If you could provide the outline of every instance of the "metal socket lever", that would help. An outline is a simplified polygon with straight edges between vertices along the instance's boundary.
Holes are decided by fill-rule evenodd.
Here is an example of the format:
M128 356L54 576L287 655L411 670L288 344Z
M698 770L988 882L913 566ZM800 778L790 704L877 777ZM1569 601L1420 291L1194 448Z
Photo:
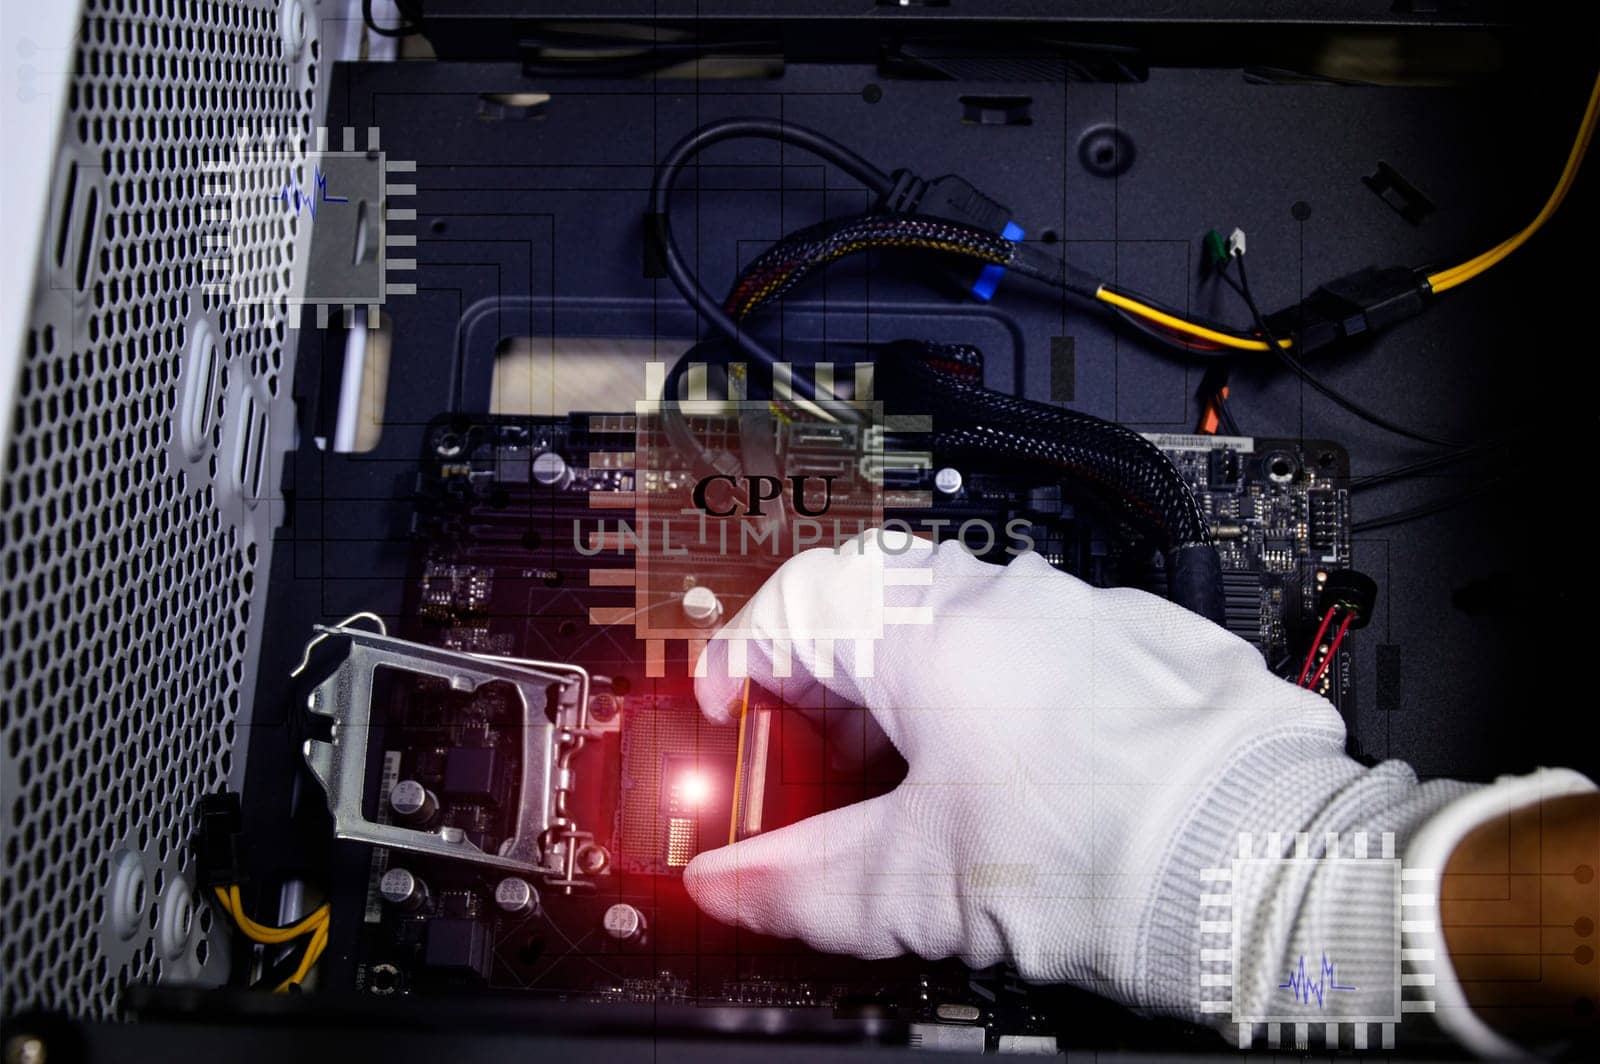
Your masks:
M308 711L332 721L330 741L308 739L302 747L309 769L325 790L337 837L496 868L506 873L571 876L561 855L545 851L540 839L552 828L564 826L558 794L566 785L561 778L564 748L588 733L589 674L578 666L465 654L398 639L357 628L318 626L312 644L335 636L349 641L348 653L309 694ZM374 676L379 667L440 678L457 691L472 692L489 683L508 683L520 699L523 748L519 797L514 833L493 855L480 850L458 829L425 830L370 820L362 813L372 724ZM546 715L547 690L558 688L555 722Z

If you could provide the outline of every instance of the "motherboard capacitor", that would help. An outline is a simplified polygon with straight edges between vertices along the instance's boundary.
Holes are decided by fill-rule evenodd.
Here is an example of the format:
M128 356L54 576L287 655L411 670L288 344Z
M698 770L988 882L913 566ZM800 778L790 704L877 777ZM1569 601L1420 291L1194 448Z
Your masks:
M620 941L642 944L646 934L646 921L642 912L631 904L619 902L610 906L606 911L603 918L603 925L606 932Z
M558 490L566 488L573 481L573 474L562 455L554 451L544 451L533 458L531 465L531 474L534 481L541 486L554 488Z
M536 890L525 880L519 877L507 877L500 880L495 889L495 902L500 909L510 915L526 915L537 911L539 904L539 896Z
M429 895L424 883L410 871L401 867L393 867L386 870L380 881L379 892L384 901L404 911L414 911L422 907Z
M419 828L427 826L438 813L438 798L419 782L411 779L403 779L396 783L389 793L389 805L397 817L406 825Z
M722 604L712 589L704 585L698 585L687 590L682 597L682 609L687 619L697 627L710 627L719 621L723 613Z

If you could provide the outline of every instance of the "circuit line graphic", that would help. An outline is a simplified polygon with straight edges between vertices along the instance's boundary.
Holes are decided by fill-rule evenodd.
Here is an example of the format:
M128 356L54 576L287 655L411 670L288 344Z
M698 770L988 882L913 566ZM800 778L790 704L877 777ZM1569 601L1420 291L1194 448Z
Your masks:
M1200 870L1199 1011L1227 1016L1236 1033L1238 1049L1250 1049L1264 1032L1267 1048L1307 1050L1316 1036L1326 1049L1393 1050L1398 1026L1408 1014L1432 1012L1435 956L1423 937L1433 929L1433 896L1425 886L1434 880L1431 871L1400 866L1393 832L1324 833L1315 847L1310 832L1270 832L1265 835L1241 834L1230 863ZM1321 892L1324 905L1334 897L1365 899L1362 918L1354 921L1318 917L1288 929L1287 940L1268 946L1274 951L1286 946L1265 970L1252 953L1260 949L1259 928L1250 924L1253 902L1269 884L1285 881L1302 884L1309 893ZM1345 969L1345 982L1337 981L1334 957ZM1321 957L1308 969L1306 957Z
M1302 1004L1309 1004L1312 996L1315 996L1319 1008L1325 1005L1324 995L1326 991L1357 991L1358 987L1351 985L1340 985L1332 981L1335 977L1335 967L1323 952L1321 959L1321 973L1315 980L1307 974L1304 954L1299 955L1298 970L1289 972L1287 981L1278 985L1280 989L1289 989Z
M297 176L292 175L289 181L280 188L279 199L298 216L304 208L315 220L318 202L333 203L349 203L348 197L336 197L329 195L327 187L327 176L322 172L321 167L317 165L314 175L314 189L307 191L301 187Z

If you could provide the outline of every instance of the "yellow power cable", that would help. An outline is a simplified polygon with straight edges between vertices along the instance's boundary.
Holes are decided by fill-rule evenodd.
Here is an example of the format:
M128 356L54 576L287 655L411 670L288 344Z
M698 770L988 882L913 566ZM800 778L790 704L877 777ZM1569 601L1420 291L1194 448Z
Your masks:
M1102 286L1095 293L1096 299L1185 334L1210 341L1237 350L1268 351L1269 347L1266 341L1241 337L1209 328L1177 317ZM1285 338L1278 341L1281 348L1292 347L1292 341Z
M1540 212L1524 229L1492 248L1467 261L1427 277L1427 282L1435 293L1445 291L1481 274L1514 252L1542 227L1560 206L1571 187L1585 155L1600 115L1600 76L1597 76L1575 140L1557 184Z
M330 911L329 906L324 904L297 923L281 928L275 928L257 923L246 915L239 887L235 885L225 890L220 887L214 889L224 909L235 921L243 934L259 943L269 945L284 944L315 930L317 926L328 919Z
M286 993L290 987L301 983L308 975L326 948L330 933L328 923L325 921L317 927L295 972L276 987L273 993Z
M329 938L330 906L324 903L306 917L292 925L276 928L257 923L246 915L239 887L234 885L226 889L217 886L214 891L222 908L235 922L241 932L253 941L265 945L282 945L302 937L309 932L312 936L295 972L276 987L274 993L284 993L291 986L304 980L325 949Z
M1597 75L1577 134L1558 182L1538 215L1522 230L1486 251L1462 263L1427 276L1427 283L1435 294L1448 290L1490 269L1526 243L1549 219L1561 205L1573 184L1600 119L1600 75ZM1206 340L1234 350L1268 351L1267 342L1214 330L1165 312L1102 286L1094 293L1098 300L1186 335ZM1279 339L1281 347L1290 348L1292 340Z

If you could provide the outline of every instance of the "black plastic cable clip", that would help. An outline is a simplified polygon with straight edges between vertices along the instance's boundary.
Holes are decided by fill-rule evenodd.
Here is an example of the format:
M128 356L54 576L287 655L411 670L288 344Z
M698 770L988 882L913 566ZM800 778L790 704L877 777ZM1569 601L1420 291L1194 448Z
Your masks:
M245 881L241 798L236 792L220 792L201 797L198 812L199 825L192 841L192 851L196 858L198 884L204 888L235 885Z
M1428 305L1432 292L1424 275L1408 267L1368 267L1324 284L1299 304L1269 316L1268 321L1275 335L1295 335L1300 356L1339 343L1358 339L1421 313Z

